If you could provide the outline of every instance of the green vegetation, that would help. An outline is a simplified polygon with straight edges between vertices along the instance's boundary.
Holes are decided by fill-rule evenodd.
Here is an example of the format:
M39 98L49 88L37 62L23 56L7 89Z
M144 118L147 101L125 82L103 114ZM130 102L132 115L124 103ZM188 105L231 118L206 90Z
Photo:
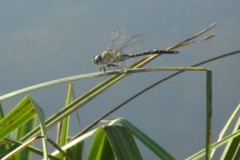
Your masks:
M154 54L142 59L136 63L129 69L124 72L112 71L105 73L94 73L60 79L40 84L7 94L0 97L0 102L29 91L36 90L50 86L65 83L69 84L64 107L47 119L46 118L41 108L31 96L24 97L10 112L5 115L1 105L0 108L0 159L29 160L32 153L42 156L44 160L49 159L57 160L62 159L70 160L83 159L83 151L86 140L92 138L92 143L87 154L87 160L108 159L141 160L142 156L135 141L136 139L143 144L160 159L169 160L175 159L173 155L154 141L137 127L126 119L120 117L110 120L106 120L104 125L97 127L95 126L107 116L119 108L148 90L165 81L185 71L204 72L206 76L206 147L200 151L187 158L195 160L204 157L208 160L220 146L227 144L222 154L222 159L240 159L240 149L239 145L240 137L240 124L239 119L237 122L232 133L226 136L224 135L234 120L240 116L240 105L238 105L221 132L218 141L214 143L211 142L212 93L212 72L206 68L197 66L228 56L240 53L240 51L235 51L201 62L190 67L170 67L140 68L160 55ZM159 71L176 71L175 73L152 84L128 99L101 117L74 137L70 137L69 133L71 113L82 107L114 84L130 74L141 72L156 72ZM85 78L107 76L112 74L113 76L99 84L77 98L74 98L74 88L71 82ZM171 50L212 38L214 34L198 39L197 38L211 29L216 25L214 24L191 37L166 49ZM49 138L46 133L52 127L59 124L57 138L56 142ZM32 146L37 140L41 140L42 148ZM56 150L51 153L48 151L49 145L53 146Z

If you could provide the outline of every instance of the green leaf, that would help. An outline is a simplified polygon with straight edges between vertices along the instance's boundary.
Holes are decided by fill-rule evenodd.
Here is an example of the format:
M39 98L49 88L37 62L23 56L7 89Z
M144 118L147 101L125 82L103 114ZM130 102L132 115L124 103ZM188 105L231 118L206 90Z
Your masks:
M0 133L0 139L2 139L6 137L9 133L18 128L24 125L28 120L32 118L36 115L39 118L41 131L42 137L47 137L46 130L45 121L45 117L44 113L40 107L38 105L31 97L27 96L25 96L13 110L2 119L0 121L0 129L4 131ZM14 156L29 145L29 141L25 143L24 143L16 148L15 147L11 149L10 148L10 153L9 153L1 159L9 159L9 158ZM42 139L44 155L44 159L48 159L47 146L46 138L40 138ZM39 137L36 137L32 139L33 141Z
M70 122L70 116L68 116L65 118L59 123L58 128L58 139L57 137L58 145L61 146L65 146L63 145L67 144L68 135ZM70 103L72 98L73 92L73 84L71 83L69 83L67 94L67 96L65 102L65 107L67 107ZM59 154L59 158L63 159L63 155ZM80 152L81 154L81 151L77 151Z
M134 139L131 132L130 131L127 127L119 126L106 126L102 128L104 130L108 140L116 157L116 159L133 160L142 160L142 158Z
M4 113L2 108L1 101L0 102L0 120L4 117Z
M17 139L20 139L21 138L26 134L33 129L36 124L36 116L34 116L33 119L31 119L17 130ZM29 159L30 155L30 152L27 150L23 150L23 151L14 156L15 160L18 160Z
M67 150L66 152L69 157L74 160L82 160L83 155L83 151L84 141L82 142L80 142L68 149Z
M162 147L160 146L148 136L143 132L140 130L135 126L125 119L123 118L118 118L109 123L112 125L118 122L122 124L124 126L128 128L135 137L139 140L154 153L161 159L165 160L174 160L175 158Z
M141 160L142 158L135 142L133 137L132 137L131 133L126 127L118 126L103 126L105 127L101 127L98 129L92 145L87 159L90 160L94 159L95 160L106 160L104 159L112 160L116 159L133 160Z
M29 119L33 118L36 114L35 108L32 106L34 105L32 100L29 96L25 96L14 108L14 109L9 112L5 117L0 120L0 141L4 139L7 136L13 131L21 126L26 123Z
M103 128L98 128L92 144L90 150L89 154L88 155L87 160L106 160L106 159L110 160L114 160L114 155L110 145L104 132Z

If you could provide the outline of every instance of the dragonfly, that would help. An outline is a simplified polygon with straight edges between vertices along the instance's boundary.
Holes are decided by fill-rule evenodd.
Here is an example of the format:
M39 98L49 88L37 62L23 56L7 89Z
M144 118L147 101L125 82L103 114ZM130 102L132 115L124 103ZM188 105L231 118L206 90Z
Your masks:
M112 38L111 42L108 46L107 50L104 51L93 58L93 63L99 67L100 67L100 72L103 68L104 72L106 72L106 68L115 67L122 68L119 64L119 62L123 62L129 59L153 54L175 54L179 53L179 51L167 50L160 50L154 49L142 52L135 52L143 45L144 37L142 34L138 34L134 35L128 39L125 43L122 42L124 42L126 38L126 34L123 28L121 27L116 27L112 33Z

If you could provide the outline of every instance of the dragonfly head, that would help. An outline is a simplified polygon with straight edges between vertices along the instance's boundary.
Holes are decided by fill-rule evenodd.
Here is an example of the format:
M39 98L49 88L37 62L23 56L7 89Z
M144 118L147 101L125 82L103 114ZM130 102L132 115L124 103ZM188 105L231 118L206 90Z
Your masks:
M98 65L99 64L100 64L102 59L100 55L96 55L92 60L94 64Z

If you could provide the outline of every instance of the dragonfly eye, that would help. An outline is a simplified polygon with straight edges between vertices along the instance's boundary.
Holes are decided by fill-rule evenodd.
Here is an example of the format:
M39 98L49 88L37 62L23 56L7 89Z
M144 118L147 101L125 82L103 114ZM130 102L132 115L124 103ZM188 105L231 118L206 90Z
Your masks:
M101 61L101 57L102 56L98 55L94 57L93 62L95 64L99 64Z

